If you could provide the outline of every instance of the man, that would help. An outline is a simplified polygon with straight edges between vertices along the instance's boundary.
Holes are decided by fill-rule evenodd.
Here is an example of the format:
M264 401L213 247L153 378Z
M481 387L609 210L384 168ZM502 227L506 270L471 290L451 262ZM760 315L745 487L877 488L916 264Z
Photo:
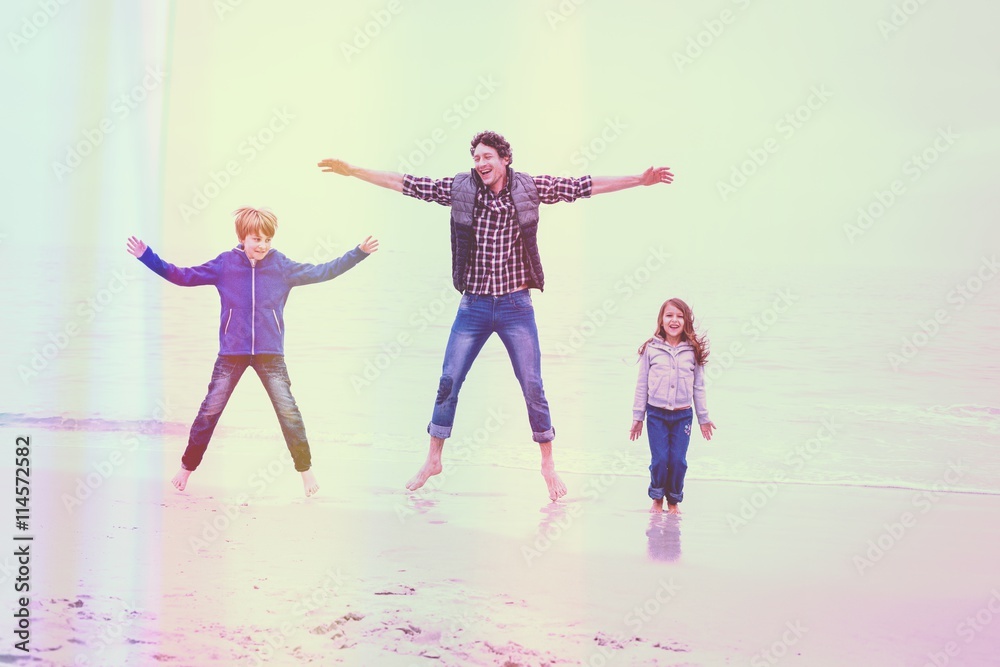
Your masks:
M442 374L428 432L431 445L424 465L405 486L412 491L420 488L430 477L442 471L441 456L445 439L450 437L460 388L483 345L494 332L499 335L507 350L525 399L533 440L539 443L542 458L541 471L553 502L566 494L566 488L555 470L552 454L553 429L541 379L541 354L529 289L544 288L544 277L536 240L539 204L565 202L642 185L672 182L673 176L667 167L650 168L638 176L567 178L529 175L511 170L512 152L509 143L499 134L487 131L475 135L470 146L474 167L471 172L437 180L357 167L335 158L318 162L323 171L349 176L414 197L451 207L452 271L454 286L463 294L445 352Z

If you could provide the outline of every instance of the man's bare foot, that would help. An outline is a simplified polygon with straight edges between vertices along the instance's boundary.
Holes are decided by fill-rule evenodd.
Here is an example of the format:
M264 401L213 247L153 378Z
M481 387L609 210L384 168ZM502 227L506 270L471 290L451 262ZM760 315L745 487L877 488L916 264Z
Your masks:
M409 491L414 491L422 487L430 477L441 473L443 469L439 459L435 460L428 459L417 473L407 482L406 487Z
M302 471L301 474L306 497L310 497L318 492L319 486L317 481L311 469L310 470Z
M428 454L424 464L418 472L407 482L406 487L409 491L414 491L420 488L426 483L429 478L442 472L441 458L444 444L444 439L431 436Z
M553 463L549 462L542 464L541 472L547 485L550 499L554 502L567 494L567 488L555 470Z
M658 514L663 513L663 499L662 498L658 499L654 499L651 507L649 511L651 513Z
M672 504L668 503L668 508L667 513L674 515L680 515L681 511L678 504Z
M171 482L176 489L180 491L184 491L189 477L192 471L181 468L179 472L172 478Z

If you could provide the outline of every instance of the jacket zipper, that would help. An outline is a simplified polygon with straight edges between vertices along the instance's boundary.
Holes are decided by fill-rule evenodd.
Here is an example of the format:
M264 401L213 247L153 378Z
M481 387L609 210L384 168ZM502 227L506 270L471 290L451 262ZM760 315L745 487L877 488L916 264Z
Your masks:
M277 317L276 314L275 310L272 309L272 314L276 323L276 325L278 329L279 335L281 332L281 327Z
M227 319L224 331L224 335L228 333L228 329L232 316L232 309L230 309L228 318Z
M252 297L251 320L251 355L255 354L255 329L254 325L255 315L255 265L252 263L252 291L251 289Z

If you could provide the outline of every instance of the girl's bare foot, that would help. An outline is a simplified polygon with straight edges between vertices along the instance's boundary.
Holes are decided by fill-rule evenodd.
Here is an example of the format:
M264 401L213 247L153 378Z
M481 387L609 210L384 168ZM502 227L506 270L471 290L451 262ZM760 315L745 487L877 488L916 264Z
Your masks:
M306 497L310 497L319 491L319 485L313 473L311 470L302 471L301 474Z
M550 500L555 501L566 495L567 489L564 483L554 469L554 465L551 461L542 465L541 472L546 482L548 488Z
M678 504L672 504L668 503L668 508L667 513L674 515L680 515L681 511Z
M658 514L663 513L663 499L662 498L658 499L654 499L651 507L649 511L651 513Z
M441 473L443 469L442 467L441 460L443 449L444 439L431 436L428 454L424 464L412 478L407 482L406 487L409 491L414 491L422 487L430 477Z
M192 471L181 468L179 472L172 478L171 482L179 492L185 490L188 479Z

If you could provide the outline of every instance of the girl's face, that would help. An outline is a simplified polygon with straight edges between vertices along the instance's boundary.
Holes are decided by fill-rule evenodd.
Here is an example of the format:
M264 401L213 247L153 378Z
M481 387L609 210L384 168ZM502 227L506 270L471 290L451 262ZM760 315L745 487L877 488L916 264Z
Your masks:
M662 324L663 329L668 339L679 339L684 330L685 322L683 312L672 303L667 305L663 313Z

